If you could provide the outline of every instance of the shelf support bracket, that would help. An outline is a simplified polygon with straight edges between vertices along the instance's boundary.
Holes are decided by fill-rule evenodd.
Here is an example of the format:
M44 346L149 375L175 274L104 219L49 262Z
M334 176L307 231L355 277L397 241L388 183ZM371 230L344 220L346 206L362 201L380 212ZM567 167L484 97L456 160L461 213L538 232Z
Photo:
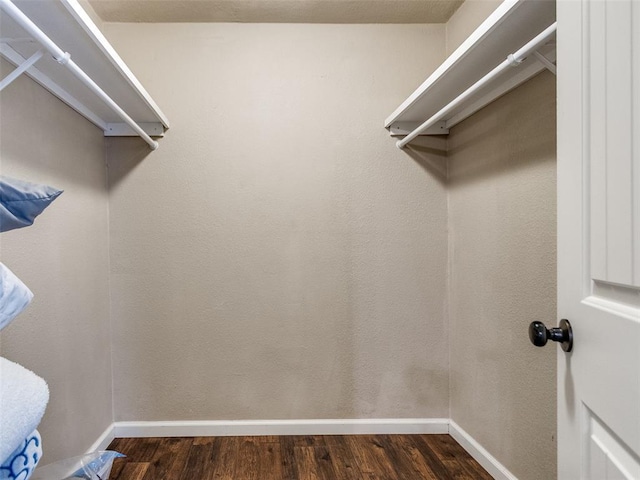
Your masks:
M24 73L68 105L104 131L108 128L106 122L95 114L85 105L55 82L49 77L42 73L36 66L33 66ZM26 61L24 57L14 50L6 43L0 42L0 55L15 66L21 65Z
M21 75L34 65L37 61L41 59L45 52L41 49L36 52L30 57L22 63L16 67L16 68L0 81L0 92Z
M548 59L543 55L537 51L533 53L536 59L541 63L550 71L555 75L557 75L556 72L556 65L554 64Z

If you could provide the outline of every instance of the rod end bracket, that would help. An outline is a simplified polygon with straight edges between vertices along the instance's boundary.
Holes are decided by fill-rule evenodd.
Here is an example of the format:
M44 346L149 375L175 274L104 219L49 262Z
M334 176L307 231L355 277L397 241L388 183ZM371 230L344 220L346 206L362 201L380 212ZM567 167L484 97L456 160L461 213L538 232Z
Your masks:
M523 60L521 58L520 60L516 58L514 54L509 54L507 57L508 60L511 67L519 67Z
M71 56L69 52L64 52L62 56L60 57L55 57L56 62L63 66L68 64L71 58Z

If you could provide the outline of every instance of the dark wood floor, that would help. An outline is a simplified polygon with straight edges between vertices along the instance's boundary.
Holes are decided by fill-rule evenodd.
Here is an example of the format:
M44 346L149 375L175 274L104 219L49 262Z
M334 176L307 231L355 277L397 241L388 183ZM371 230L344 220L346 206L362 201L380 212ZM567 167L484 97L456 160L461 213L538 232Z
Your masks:
M108 448L125 454L128 458L115 460L110 480L293 480L438 480L457 479L464 480L492 480L491 476L448 435L352 435L348 436L277 436L241 437L149 438L115 439Z

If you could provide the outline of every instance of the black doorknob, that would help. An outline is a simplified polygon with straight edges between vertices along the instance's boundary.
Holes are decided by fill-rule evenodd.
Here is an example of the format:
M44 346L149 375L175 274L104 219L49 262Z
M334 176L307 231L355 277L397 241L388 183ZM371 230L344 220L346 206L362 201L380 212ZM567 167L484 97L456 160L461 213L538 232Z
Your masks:
M545 346L548 340L561 343L561 347L565 352L569 352L572 350L573 336L571 325L569 321L563 318L559 323L559 327L555 328L547 329L545 325L541 322L537 321L532 322L529 327L529 337L532 344L539 347Z

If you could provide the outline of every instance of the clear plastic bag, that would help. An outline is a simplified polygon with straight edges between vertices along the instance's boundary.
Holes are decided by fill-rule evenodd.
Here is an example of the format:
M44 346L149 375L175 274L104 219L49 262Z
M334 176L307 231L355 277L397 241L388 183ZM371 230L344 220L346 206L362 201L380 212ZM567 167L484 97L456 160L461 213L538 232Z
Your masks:
M59 461L36 469L30 480L70 480L74 479L97 480L108 480L114 459L120 457L125 457L121 453L113 451L97 451L88 454Z

